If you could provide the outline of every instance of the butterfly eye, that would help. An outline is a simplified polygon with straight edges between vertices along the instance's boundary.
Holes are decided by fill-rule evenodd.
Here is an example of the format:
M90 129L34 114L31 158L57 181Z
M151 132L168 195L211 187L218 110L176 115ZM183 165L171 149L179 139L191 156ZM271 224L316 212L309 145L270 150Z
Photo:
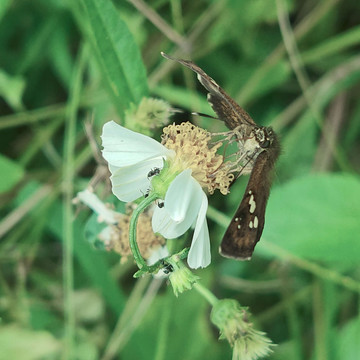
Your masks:
M260 146L263 148L268 148L270 145L270 140L266 139L266 140L260 143Z

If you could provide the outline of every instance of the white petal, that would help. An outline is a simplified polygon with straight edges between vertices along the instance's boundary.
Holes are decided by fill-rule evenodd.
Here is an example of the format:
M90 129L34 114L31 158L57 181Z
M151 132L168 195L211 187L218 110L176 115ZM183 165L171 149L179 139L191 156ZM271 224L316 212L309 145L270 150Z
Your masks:
M170 185L165 197L165 207L174 221L179 222L183 221L186 217L190 222L190 218L194 221L201 204L201 196L202 190L199 184L191 175L191 169L186 169L178 175Z
M157 158L144 161L131 166L123 167L117 167L109 164L109 168L112 174L110 178L112 185L112 190L115 196L120 200L126 202L132 201L144 195L151 185L147 176L147 175L152 168L163 168L163 162L162 158Z
M209 234L208 229L206 218L206 213L208 205L208 201L206 196L203 191L202 202L201 206L196 222L195 229L190 249L187 260L190 267L195 269L201 267L205 267L209 265L211 261L210 242Z
M106 226L106 227L102 229L100 233L98 234L98 238L102 241L103 241L105 245L109 245L110 244L113 233L113 231L111 227L110 226Z
M120 167L132 165L145 160L162 156L166 157L169 156L173 156L174 152L168 149L152 138L125 128L117 124L113 121L104 124L102 136L102 144L104 148L102 152L104 158L109 164Z
M85 189L85 190L78 193L77 194L77 198L80 200L89 207L101 217L102 221L104 221L109 224L113 224L118 222L118 213L108 208L94 193L87 189Z
M159 233L166 238L175 238L185 233L195 221L201 205L203 192L200 185L198 183L191 175L191 170L187 169L178 175L170 185L165 197L164 207L155 209L152 220L152 226L154 231Z
M169 252L166 245L164 246L159 246L156 250L152 252L150 256L147 260L147 264L150 266L156 263L157 261L166 257L169 256Z
M174 223L169 214L164 207L162 208L156 207L153 214L152 219L152 226L154 233L160 233L166 238L170 239L172 238L176 238L171 231L172 226L173 228L173 223Z

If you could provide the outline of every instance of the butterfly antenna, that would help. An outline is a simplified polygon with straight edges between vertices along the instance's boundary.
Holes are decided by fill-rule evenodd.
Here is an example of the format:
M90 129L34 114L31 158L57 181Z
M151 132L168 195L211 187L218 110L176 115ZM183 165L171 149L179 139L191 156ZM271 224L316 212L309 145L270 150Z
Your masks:
M218 120L220 119L218 118L204 113L196 112L191 112L191 115L194 115L204 117L213 119Z
M218 118L204 113L196 112L190 112L191 115L199 116L213 119L218 120L220 119ZM175 108L170 108L170 111L173 113L186 113L186 111L181 109Z

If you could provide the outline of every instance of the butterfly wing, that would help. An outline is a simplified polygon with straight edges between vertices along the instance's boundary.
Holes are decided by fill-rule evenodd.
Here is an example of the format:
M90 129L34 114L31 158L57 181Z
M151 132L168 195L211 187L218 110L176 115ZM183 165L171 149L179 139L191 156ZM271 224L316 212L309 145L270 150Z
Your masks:
M260 239L264 227L266 206L270 191L272 174L275 163L280 153L280 146L275 134L274 137L272 147L261 152L256 158L244 196L240 204L225 233L220 246L220 254L226 257L242 260L250 260L256 244Z
M256 126L256 124L247 112L236 103L219 85L198 66L194 63L190 61L174 58L162 52L161 55L166 58L177 62L187 67L196 73L199 81L205 88L209 92L208 97L208 101L219 118L220 120L224 121L226 125L229 129L233 129L242 124L245 124L251 126Z

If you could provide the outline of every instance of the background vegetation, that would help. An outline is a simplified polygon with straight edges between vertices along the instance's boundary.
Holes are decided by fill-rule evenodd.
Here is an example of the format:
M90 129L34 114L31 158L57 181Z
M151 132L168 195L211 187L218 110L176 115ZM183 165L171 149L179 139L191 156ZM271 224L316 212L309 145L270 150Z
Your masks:
M194 60L246 109L259 124L272 125L282 138L283 153L278 165L267 213L266 228L251 262L242 263L221 258L217 251L223 232L242 196L247 179L240 179L226 198L218 194L210 198L209 221L214 259L210 267L196 272L218 297L232 297L251 310L254 322L278 345L270 359L360 359L359 277L360 235L360 156L360 53L360 3L355 0L225 0L221 1L137 0L122 1L92 0L75 1L43 0L21 1L1 0L0 5L0 189L1 193L0 250L0 359L223 359L232 357L227 342L217 340L218 332L209 324L209 305L192 290L176 298L165 284L147 277L134 281L134 264L120 265L118 255L94 250L84 237L85 224L91 213L85 210L79 211L71 203L76 192L84 189L100 165L94 160L94 152L84 130L86 121L92 120L93 139L98 143L102 125L113 118L121 123L125 109L147 95L160 97L181 108L211 113L204 94L193 73L160 57L160 51ZM214 120L197 118L193 121L217 132L223 126ZM189 119L184 114L176 120Z

